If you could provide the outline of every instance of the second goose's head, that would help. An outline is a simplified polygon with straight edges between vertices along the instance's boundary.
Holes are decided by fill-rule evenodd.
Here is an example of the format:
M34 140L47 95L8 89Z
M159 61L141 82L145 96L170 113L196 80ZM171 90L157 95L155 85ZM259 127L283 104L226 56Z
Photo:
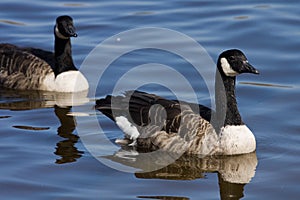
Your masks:
M259 71L254 68L248 61L246 57L243 53L243 52L237 49L230 49L232 50L227 50L221 53L219 57L217 67L222 76L233 77L234 77L242 73L248 73L259 74Z
M77 35L75 31L75 26L74 28L73 20L70 16L65 15L57 17L56 21L55 30L55 34L58 38L63 39L69 39L71 37L77 37Z

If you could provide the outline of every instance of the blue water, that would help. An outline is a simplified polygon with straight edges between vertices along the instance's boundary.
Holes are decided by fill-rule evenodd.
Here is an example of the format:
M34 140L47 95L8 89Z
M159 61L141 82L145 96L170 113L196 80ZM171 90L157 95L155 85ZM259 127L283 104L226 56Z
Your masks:
M260 75L243 75L237 78L237 92L239 109L245 122L255 134L257 141L257 153L239 157L212 159L183 158L164 168L153 172L141 173L128 173L109 167L110 165L128 167L134 171L139 171L141 166L131 160L118 159L114 156L119 150L119 146L103 146L99 155L106 155L106 164L85 145L80 133L80 126L84 127L87 135L96 135L102 133L93 121L99 122L106 136L111 141L122 136L121 131L108 119L93 109L94 97L99 98L111 93L117 80L132 68L146 63L157 63L172 67L186 77L197 92L197 100L210 106L211 100L206 85L187 61L175 54L157 49L144 49L131 52L115 59L99 82L91 82L92 87L96 87L96 95L90 92L87 99L76 98L84 101L68 108L70 97L46 92L21 92L0 88L0 194L2 199L170 199L229 199L234 197L248 199L297 199L299 195L299 149L300 138L299 113L300 81L298 77L300 72L299 59L300 34L299 25L299 1L220 1L141 1L137 0L117 1L47 1L10 1L0 2L0 42L53 50L53 28L56 16L65 14L72 15L79 37L72 39L73 58L78 69L97 45L115 35L136 28L153 27L170 29L182 33L198 42L215 61L222 50L233 48L241 49L246 55L251 63L260 71ZM193 97L183 86L180 90L180 81L172 79L166 71L154 71L150 68L136 79L127 79L125 89L147 76L167 80L171 85L179 88L180 95L188 100ZM172 98L174 94L166 87L155 84L141 86L144 91ZM87 73L95 75L102 67L102 59L88 67ZM157 37L157 41L177 45L181 42L164 35ZM138 35L133 35L127 40L120 38L120 44L134 45ZM148 159L148 164L163 161L164 157ZM231 176L239 176L240 183L233 182ZM76 111L82 111L86 116L80 116ZM183 47L184 52L194 51ZM248 181L240 181L248 176ZM65 114L73 113L76 117ZM98 140L92 144L97 146Z

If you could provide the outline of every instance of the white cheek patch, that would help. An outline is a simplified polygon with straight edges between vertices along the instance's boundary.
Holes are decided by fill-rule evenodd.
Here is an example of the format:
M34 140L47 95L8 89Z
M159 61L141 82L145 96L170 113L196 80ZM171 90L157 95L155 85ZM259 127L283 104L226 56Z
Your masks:
M69 39L69 37L66 37L60 33L57 25L55 27L55 33L58 38L63 39Z
M221 66L223 70L223 72L224 72L226 76L235 76L239 74L239 73L233 70L228 62L226 58L222 58L220 59L221 63Z

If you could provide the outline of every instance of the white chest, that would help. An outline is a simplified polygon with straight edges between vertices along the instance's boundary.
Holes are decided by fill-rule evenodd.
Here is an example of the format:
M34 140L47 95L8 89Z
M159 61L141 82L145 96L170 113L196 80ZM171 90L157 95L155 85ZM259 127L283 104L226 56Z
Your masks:
M234 126L230 126L228 125L221 129L219 141L220 148L224 155L228 155L241 154L249 153L255 151L256 147L256 141L254 136L250 129L245 125Z
M61 92L78 92L88 90L89 86L88 82L81 72L77 71L68 71L60 74L55 78L54 73L51 73L47 75L44 79L40 89L43 90Z

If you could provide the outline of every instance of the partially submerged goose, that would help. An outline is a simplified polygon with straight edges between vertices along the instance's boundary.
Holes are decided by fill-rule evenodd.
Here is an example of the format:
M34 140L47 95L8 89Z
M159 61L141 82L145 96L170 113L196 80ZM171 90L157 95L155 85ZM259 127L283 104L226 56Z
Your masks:
M77 70L73 62L71 48L71 44L70 37L77 37L71 16L59 16L56 20L56 24L54 28L55 42L54 50L55 49L54 53L34 48L23 48L10 44L0 44L0 86L7 88L26 90L43 90L61 92L77 92L87 90L89 86L87 81L83 74Z
M215 88L216 112L204 106L169 100L163 98L155 95L137 91L132 91L126 92L124 96L107 96L106 98L97 100L95 108L116 122L116 123L125 134L125 139L115 141L125 145L134 146L138 149L151 151L159 149L179 153L210 155L229 155L249 153L255 151L256 147L256 141L253 134L243 121L238 110L235 92L235 88L236 76L243 73L259 73L254 67L250 65L246 57L240 50L234 49L222 52L218 58Z

